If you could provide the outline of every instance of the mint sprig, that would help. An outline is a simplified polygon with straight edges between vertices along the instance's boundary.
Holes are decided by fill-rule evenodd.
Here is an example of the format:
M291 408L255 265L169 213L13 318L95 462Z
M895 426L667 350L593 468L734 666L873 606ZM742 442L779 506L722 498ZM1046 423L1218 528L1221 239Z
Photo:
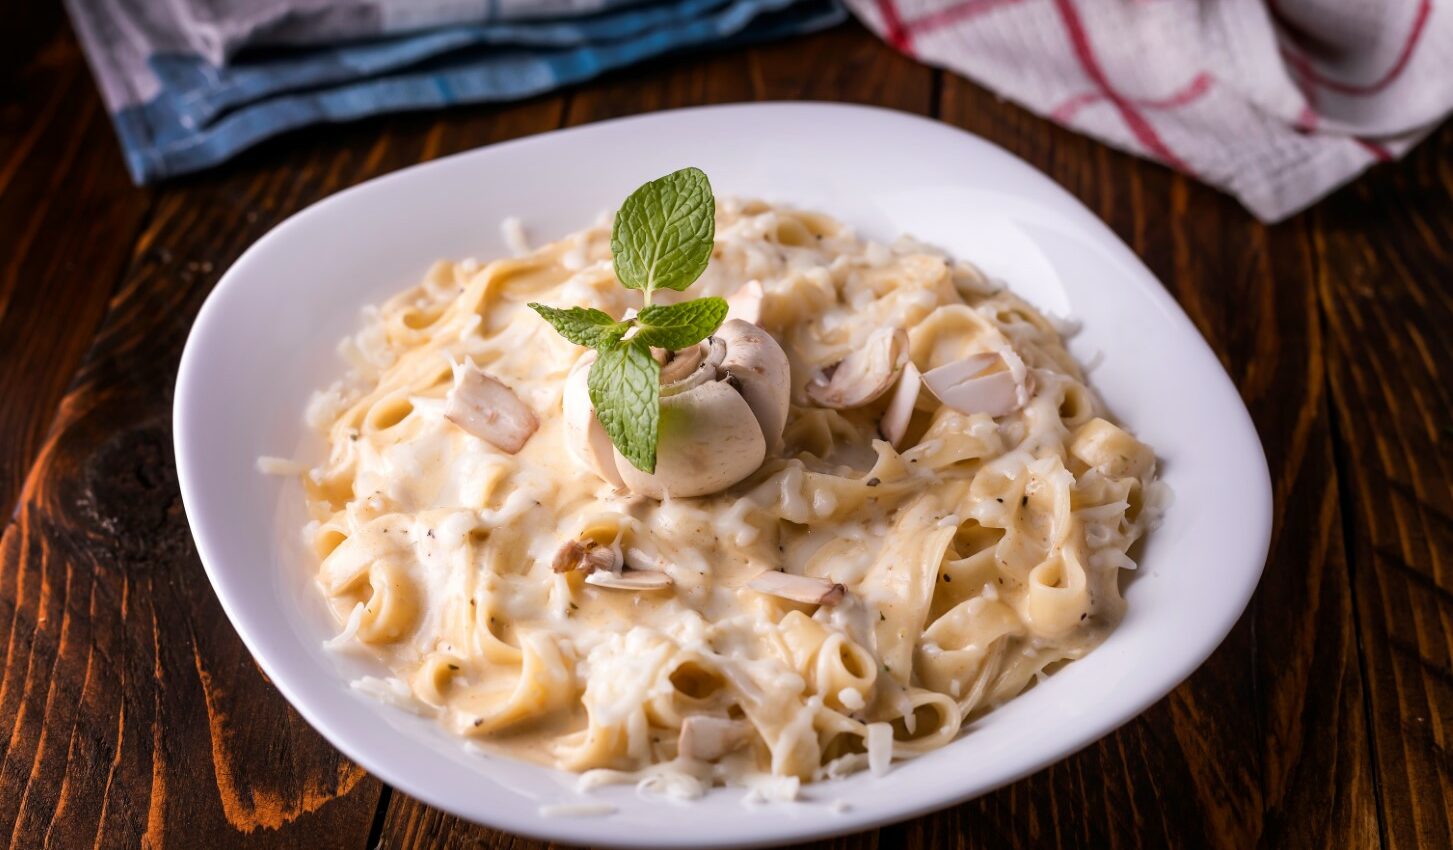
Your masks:
M672 305L652 305L643 308L635 320L637 331L633 338L653 347L677 350L700 342L710 336L722 323L727 315L728 305L724 298L716 297L706 297Z
M530 302L529 306L542 316L564 337L575 344L598 349L615 346L632 326L627 322L618 322L604 312L593 308L576 307L561 309Z
M599 352L588 374L588 390L595 413L617 450L638 469L651 474L655 471L660 419L660 365L650 352L653 347L677 351L705 340L725 321L728 305L723 298L709 297L668 305L652 305L652 293L660 289L683 291L700 277L710 260L714 242L714 197L707 176L697 168L685 168L641 186L626 199L614 220L611 243L616 276L624 287L643 291L644 305L635 318L617 321L601 310L582 307L557 308L535 303L528 304L568 340Z
M649 346L637 340L631 340L601 351L588 376L589 395L597 417L621 455L642 471L653 472L655 467L659 420L659 364L651 355Z
M699 169L689 167L642 185L628 197L616 215L612 232L611 247L616 274L623 286L644 291L646 306L650 304L655 289L685 290L702 274L709 263L714 241L714 199L707 176Z

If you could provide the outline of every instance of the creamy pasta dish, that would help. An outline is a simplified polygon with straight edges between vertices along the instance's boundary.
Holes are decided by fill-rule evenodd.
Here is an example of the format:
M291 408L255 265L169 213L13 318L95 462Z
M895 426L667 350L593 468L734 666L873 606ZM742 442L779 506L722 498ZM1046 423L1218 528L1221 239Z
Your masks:
M363 329L340 345L350 374L314 396L306 417L327 438L328 458L303 475L311 518L306 535L319 560L317 582L340 623L331 647L374 655L392 674L354 684L437 721L490 751L582 773L585 784L644 780L691 795L717 784L743 785L790 797L800 783L887 767L952 742L966 719L1008 700L1055 666L1091 652L1123 616L1118 574L1135 566L1128 551L1154 522L1162 499L1153 451L1109 419L1051 321L972 266L905 238L890 246L865 240L831 217L752 201L719 201L711 260L695 291L727 298L731 312L711 338L688 350L660 353L660 446L653 475L627 464L599 432L583 374L596 353L562 338L526 305L586 305L618 319L642 308L641 296L616 282L608 221L516 258L435 264L420 284L368 312Z

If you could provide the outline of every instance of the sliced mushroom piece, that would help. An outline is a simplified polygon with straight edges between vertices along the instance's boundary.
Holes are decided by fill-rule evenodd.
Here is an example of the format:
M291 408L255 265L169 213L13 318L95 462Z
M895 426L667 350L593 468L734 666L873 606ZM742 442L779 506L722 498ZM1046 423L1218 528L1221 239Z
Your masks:
M897 328L879 328L872 333L862 347L855 350L829 371L825 370L806 386L806 393L811 401L821 407L840 409L856 408L868 404L881 396L893 385L906 355L908 340L905 332Z
M576 462L606 482L618 488L625 487L616 465L614 447L607 433L595 415L589 396L588 383L589 368L596 358L592 351L578 361L567 378L562 404L567 448Z
M720 368L736 386L758 421L769 451L775 451L781 443L781 436L788 416L790 400L790 365L785 353L775 339L764 330L744 320L730 318L716 331L716 336L725 343L725 353Z
M618 573L606 571L597 571L587 575L584 582L597 586L613 589L633 591L646 591L666 589L673 585L673 581L669 575L663 572L643 570L625 569Z
M562 573L580 570L588 575L598 571L617 572L622 565L614 548L600 544L597 540L569 540L558 550L552 562L552 570L557 573Z
M672 352L661 349L652 349L653 356L659 355L661 363L659 379L662 386L672 385L685 380L698 372L701 363L711 349L710 343L704 342Z
M966 414L985 413L993 417L1003 416L1019 408L1027 400L1022 383L1009 368L996 371L986 371L1004 360L999 353L973 355L930 370L922 375L923 382L936 397L947 406Z
M640 549L632 548L626 550L625 555L626 563L630 564L643 571L663 571L668 563L664 557L650 554Z
M445 399L444 417L467 432L510 454L517 453L538 428L538 421L534 414L508 386L480 370L470 361L454 366L454 384Z
M895 449L899 447L906 435L922 385L922 375L912 362L907 362L904 367L893 395L880 422L880 430L883 436Z
M740 320L755 325L760 324L762 305L765 295L764 288L759 280L754 279L745 283L726 299L728 306L727 321Z
M835 605L845 597L846 589L842 584L833 582L826 579L769 570L758 575L748 583L748 587L758 592L802 603L830 606Z
M742 721L707 715L689 715L683 719L678 740L678 754L683 757L708 762L715 761L745 745L749 739L750 728Z

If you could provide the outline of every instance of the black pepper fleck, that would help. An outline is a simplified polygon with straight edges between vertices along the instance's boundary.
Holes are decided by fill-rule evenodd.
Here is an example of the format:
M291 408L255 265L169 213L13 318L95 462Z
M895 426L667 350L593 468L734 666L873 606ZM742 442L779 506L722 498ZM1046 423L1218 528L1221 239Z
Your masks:
M1004 501L1005 500L1001 497L996 497L996 502L1000 503L1001 505Z
M1021 497L1021 507L1027 506L1028 500L1027 494Z
M881 480L877 477L871 477L866 482L866 486L871 487L876 487L881 484Z
M461 668L455 664L448 664L448 668L453 671L457 671Z
M473 724L476 728L480 726L484 723L483 718L475 719Z
M951 582L952 579L950 575L946 574L943 575L943 580L946 582Z

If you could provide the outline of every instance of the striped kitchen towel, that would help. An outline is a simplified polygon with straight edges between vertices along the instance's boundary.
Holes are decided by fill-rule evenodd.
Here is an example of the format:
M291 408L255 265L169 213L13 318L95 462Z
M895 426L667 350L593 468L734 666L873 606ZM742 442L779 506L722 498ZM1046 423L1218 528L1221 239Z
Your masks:
M656 56L697 47L758 42L833 26L847 16L836 0L169 0L66 0L66 5L115 124L129 171L139 184L212 166L271 136L312 123L350 120L377 113L524 98Z
M1304 208L1378 161L1401 157L1453 110L1453 5L1425 0L886 0L846 0L855 14L896 48L923 61L957 71L1033 111L1127 151L1159 161L1230 192L1262 220L1276 221Z

